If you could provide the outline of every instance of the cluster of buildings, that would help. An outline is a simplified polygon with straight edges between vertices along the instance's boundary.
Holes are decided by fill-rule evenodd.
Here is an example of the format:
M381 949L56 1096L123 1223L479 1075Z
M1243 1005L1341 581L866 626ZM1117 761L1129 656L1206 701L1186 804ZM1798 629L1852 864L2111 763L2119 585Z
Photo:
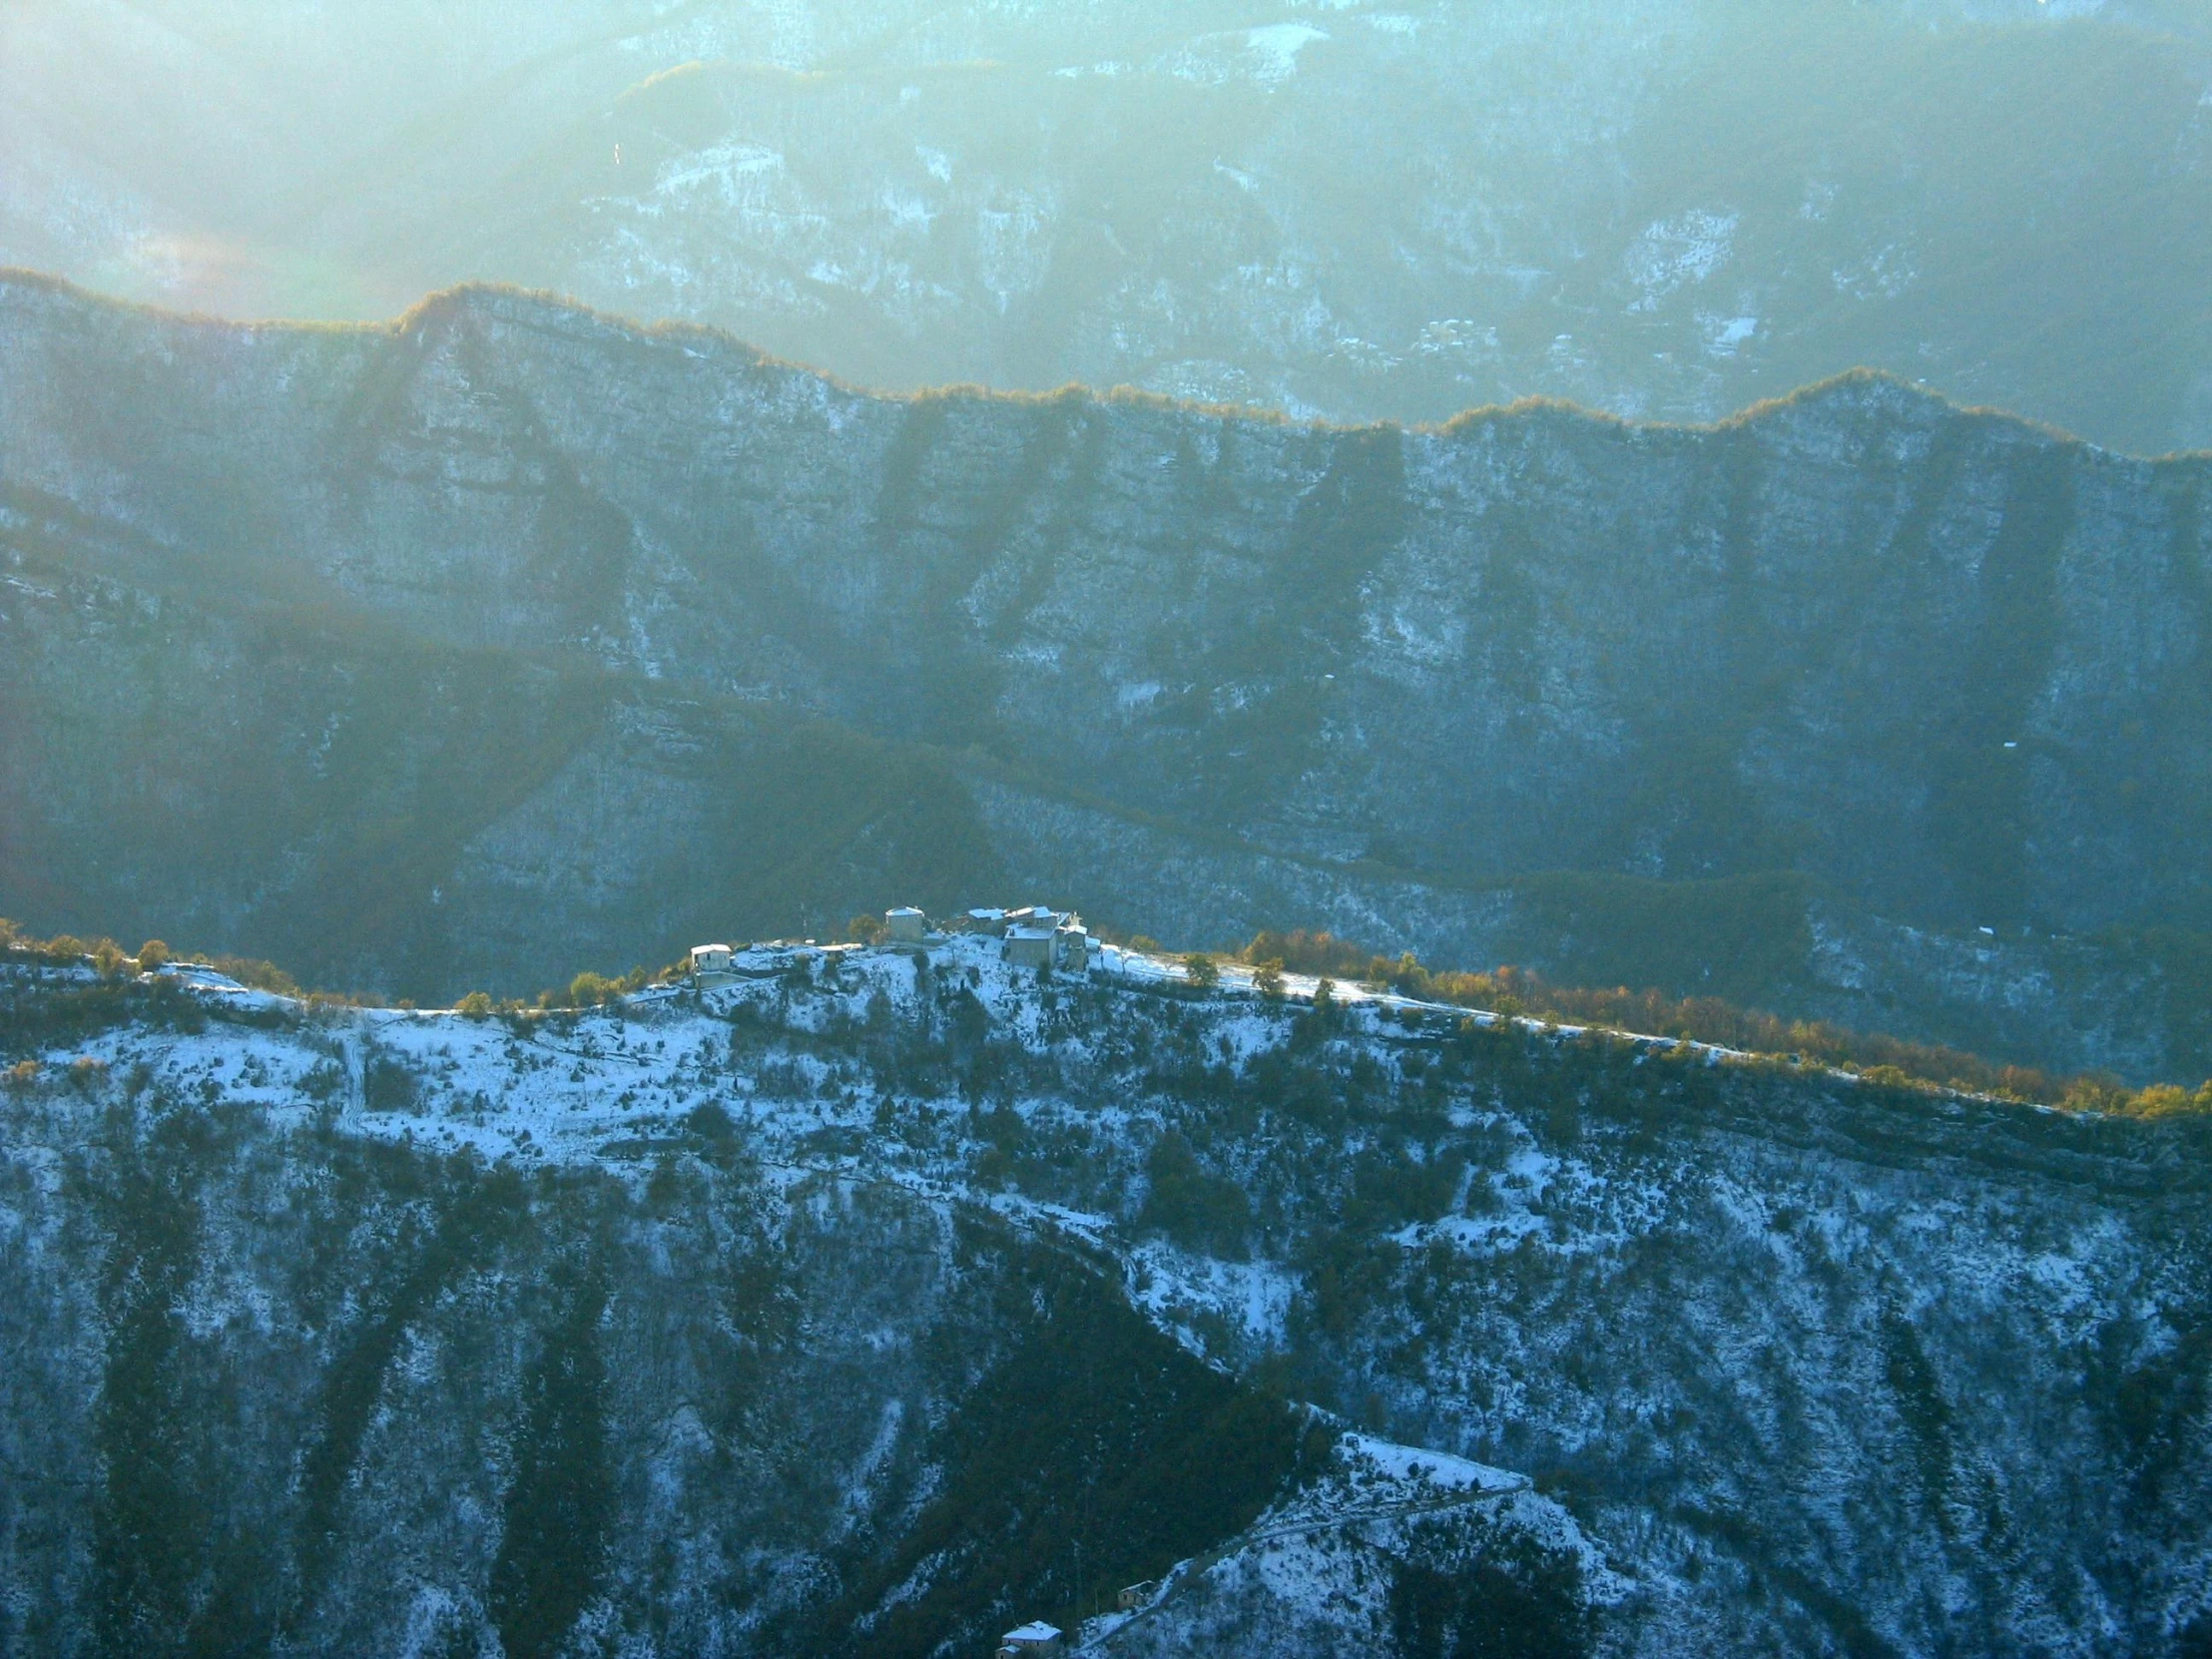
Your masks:
M888 945L926 948L954 933L997 937L1002 959L1011 966L1087 976L1101 959L1103 948L1074 913L1033 905L1016 909L976 908L936 925L918 908L903 906L885 911L882 939ZM696 944L689 953L689 964L695 981L776 973L798 959L837 956L861 946L822 945L808 940L755 947L736 947L723 943Z
M1102 954L1103 944L1090 935L1077 914L1029 905L1016 910L970 909L956 924L965 932L995 934L1001 939L1001 955L1008 965L1087 975Z

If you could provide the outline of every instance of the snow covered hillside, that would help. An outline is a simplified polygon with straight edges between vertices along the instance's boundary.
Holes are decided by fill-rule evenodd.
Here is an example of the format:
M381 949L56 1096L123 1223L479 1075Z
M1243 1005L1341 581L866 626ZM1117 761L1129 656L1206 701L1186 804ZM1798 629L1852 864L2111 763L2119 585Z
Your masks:
M2089 1120L1904 1090L1747 1058L1361 999L1330 1007L1186 985L1155 965L1076 978L1007 967L993 939L953 936L920 947L743 950L723 983L656 989L597 1011L490 1016L297 1004L188 969L133 983L18 960L6 970L0 1124L0 1649L47 1652L964 1653L1041 1616L1101 1653L2194 1651L2212 1606L2204 1132L2193 1125Z

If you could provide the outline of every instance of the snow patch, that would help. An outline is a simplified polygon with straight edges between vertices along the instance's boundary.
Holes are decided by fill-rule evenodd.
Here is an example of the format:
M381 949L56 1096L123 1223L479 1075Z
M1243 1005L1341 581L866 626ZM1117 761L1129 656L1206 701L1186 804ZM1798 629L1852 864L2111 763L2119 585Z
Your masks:
M1203 85L1220 86L1241 80L1271 89L1296 75L1301 53L1315 42L1330 39L1326 32L1307 24L1280 23L1198 37L1162 62L1166 73Z
M1706 333L1706 349L1714 356L1734 356L1741 345L1757 335L1761 319L1754 314L1725 318L1702 315L1700 319Z
M1343 1453L1351 1460L1366 1463L1397 1480L1428 1483L1449 1492L1472 1491L1505 1491L1525 1488L1528 1483L1526 1476L1442 1452L1387 1441L1369 1434L1356 1432L1348 1436Z
M1265 64L1264 74L1276 80L1295 74L1300 53L1312 43L1330 38L1325 32L1309 25L1287 23L1262 26L1250 30L1247 37L1248 50Z
M1149 707L1158 701L1164 690L1163 684L1156 681L1124 682L1116 690L1117 705L1124 711L1133 711Z
M1694 210L1676 218L1651 224L1630 248L1626 257L1627 276L1640 291L1640 297L1628 307L1631 311L1654 311L1662 299L1683 285L1703 282L1730 260L1740 219L1734 211Z
M719 194L727 206L739 206L756 198L761 192L761 181L784 170L786 163L782 152L758 144L730 143L698 152L689 158L665 164L653 186L656 195L677 200L709 193Z

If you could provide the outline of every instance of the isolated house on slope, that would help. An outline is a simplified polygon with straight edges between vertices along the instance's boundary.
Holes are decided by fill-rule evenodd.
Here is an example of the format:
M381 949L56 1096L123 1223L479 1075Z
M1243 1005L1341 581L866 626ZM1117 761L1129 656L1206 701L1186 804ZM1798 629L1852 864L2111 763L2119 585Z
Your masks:
M693 946L689 953L691 970L695 975L710 974L726 974L732 971L733 949L726 943L711 943Z
M926 915L920 909L908 906L890 909L885 914L885 939L895 943L920 943L924 941L927 929Z
M1041 1621L1033 1621L1005 1634L998 1650L997 1659L1060 1659L1066 1652L1061 1630Z

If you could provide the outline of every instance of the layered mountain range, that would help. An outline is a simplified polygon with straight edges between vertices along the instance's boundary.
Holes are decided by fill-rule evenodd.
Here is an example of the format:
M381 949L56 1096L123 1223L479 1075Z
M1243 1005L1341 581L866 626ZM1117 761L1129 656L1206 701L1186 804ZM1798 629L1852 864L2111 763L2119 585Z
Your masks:
M2170 0L1814 0L1781 8L1742 0L1537 0L1479 7L1438 0L1114 0L1084 7L866 0L517 6L497 0L298 12L222 0L22 0L0 22L0 262L56 271L109 291L240 316L387 317L426 291L474 278L556 287L614 311L713 322L776 351L877 386L1120 384L1344 419L1429 419L1535 392L1644 417L1705 419L1863 363L2143 452L2212 443L2208 125L2212 48L2200 8Z
M2142 1076L2212 1064L2206 975L2211 460L2131 460L1872 374L1849 375L1715 427L1635 425L1547 403L1478 411L1436 428L1316 426L1134 395L867 394L696 328L644 329L545 298L477 288L436 296L390 327L246 326L160 315L17 275L0 283L0 547L6 560L0 904L37 926L183 935L276 956L320 979L424 996L562 982L577 966L663 960L691 935L823 927L895 898L948 906L1013 881L1180 944L1219 945L1265 925L1328 925L1374 946L1471 966L1514 958L1579 978L1670 985Z
M960 1655L1049 1619L1085 1654L1248 1656L2212 1655L2212 1253L2202 1092L2112 1087L2212 1074L2212 28L2195 0L409 0L351 10L228 0L22 0L0 9L0 912L30 928L273 958L330 1001L249 965L0 930L0 1654ZM1042 966L971 904L1075 906L1094 932ZM1977 1050L1981 1059L1752 1018L1746 1008Z

